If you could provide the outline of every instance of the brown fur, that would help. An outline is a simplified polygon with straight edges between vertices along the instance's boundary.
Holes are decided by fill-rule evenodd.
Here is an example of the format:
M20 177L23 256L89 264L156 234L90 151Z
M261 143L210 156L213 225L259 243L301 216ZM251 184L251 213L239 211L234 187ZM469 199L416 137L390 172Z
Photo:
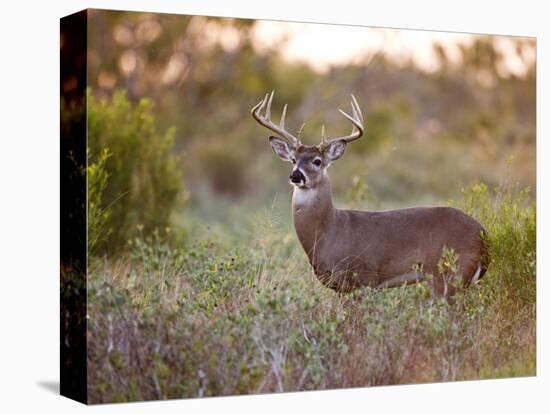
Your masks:
M424 275L433 275L432 287L436 295L451 297L455 290L449 280L458 276L439 274L437 265L444 247L453 249L458 256L457 265L463 286L468 287L480 264L482 277L488 267L488 257L483 235L486 229L474 219L458 209L447 207L433 207L411 208L380 212L334 209L330 184L326 169L330 162L318 148L302 146L295 151L295 164L308 178L304 187L294 189L292 209L294 222L297 235L317 276L323 284L339 292L349 292L361 286L388 287L425 280ZM319 157L323 158L323 164L319 169L312 165L312 160ZM416 275L415 268L422 268L421 274Z

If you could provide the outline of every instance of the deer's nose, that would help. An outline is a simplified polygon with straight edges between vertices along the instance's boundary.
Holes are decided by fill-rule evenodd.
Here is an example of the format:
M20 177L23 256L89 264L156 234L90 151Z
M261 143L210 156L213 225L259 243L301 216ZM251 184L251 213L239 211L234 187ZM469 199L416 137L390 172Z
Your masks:
M291 182L296 183L296 184L301 182L302 181L305 183L306 180L305 177L300 170L297 169L293 171L289 177Z

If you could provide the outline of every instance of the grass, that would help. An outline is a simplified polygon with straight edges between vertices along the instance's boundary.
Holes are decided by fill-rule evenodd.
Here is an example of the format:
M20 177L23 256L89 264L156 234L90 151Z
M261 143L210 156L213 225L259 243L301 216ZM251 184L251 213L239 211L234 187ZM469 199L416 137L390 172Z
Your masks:
M535 328L535 208L528 192L505 188L490 190L480 183L464 191L461 199L450 203L477 217L488 229L492 263L481 283L458 295L455 306L431 297L429 287L423 284L384 290L363 289L342 297L323 287L314 276L286 215L289 207L283 199L267 208L240 207L226 210L227 218L210 222L201 217L199 208L188 208L180 221L186 233L184 242L176 229L165 229L147 237L137 237L129 243L128 253L115 258L91 258L88 291L88 370L89 398L91 403L274 392L535 375L536 371ZM359 204L360 196L351 200Z

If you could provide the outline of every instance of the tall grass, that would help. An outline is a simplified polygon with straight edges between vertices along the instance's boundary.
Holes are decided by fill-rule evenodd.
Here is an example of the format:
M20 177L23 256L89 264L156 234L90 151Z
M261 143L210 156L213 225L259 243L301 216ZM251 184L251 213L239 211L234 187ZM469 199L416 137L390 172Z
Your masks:
M385 290L362 289L346 296L340 296L325 288L316 280L290 226L276 215L277 208L268 208L255 215L240 209L238 232L228 224L201 222L199 217L192 217L185 243L174 243L170 229L136 237L130 242L131 254L111 260L94 258L90 263L89 298L88 366L90 402L106 402L256 393L535 375L535 208L527 192L506 188L490 190L481 183L464 191L463 198L451 203L462 208L482 222L488 228L491 263L488 273L479 284L458 295L454 306L432 297L428 286L424 284Z

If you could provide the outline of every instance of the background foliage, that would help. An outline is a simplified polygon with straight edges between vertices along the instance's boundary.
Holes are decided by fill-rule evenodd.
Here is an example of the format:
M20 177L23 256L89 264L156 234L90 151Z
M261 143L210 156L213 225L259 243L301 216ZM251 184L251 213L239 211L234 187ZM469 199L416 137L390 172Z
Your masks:
M334 66L326 73L319 73L304 63L288 63L277 52L285 49L285 40L273 47L260 49L254 39L256 21L123 12L97 12L91 16L92 26L89 43L89 82L95 96L109 99L118 88L125 90L129 101L135 103L145 97L154 103L154 116L160 132L174 127L174 152L182 156L181 168L185 176L191 202L196 202L206 192L215 196L270 200L274 192L283 192L286 187L285 177L288 167L273 157L267 143L268 133L251 120L249 110L267 92L275 89L274 116L276 121L285 102L289 105L288 128L295 133L305 121L304 142L315 145L320 139L321 124L325 123L329 137L348 132L349 124L335 109L348 106L350 92L355 94L365 115L367 136L347 149L346 161L332 170L332 179L338 195L346 191L354 174L365 180L376 199L395 204L420 200L429 203L452 197L457 189L479 179L491 186L500 185L502 177L510 176L523 187L530 186L535 192L535 65L525 57L534 48L534 39L510 37L513 58L526 62L526 72L520 77L503 69L504 54L499 47L502 38L494 36L475 36L470 44L460 45L456 61L443 45L433 45L439 64L432 73L416 68L414 61L394 62L381 50L352 65ZM237 39L228 45L227 37Z
M88 144L90 148L88 171L88 192L91 223L92 241L101 252L113 252L123 247L138 228L142 228L147 235L156 228L164 228L170 225L170 215L180 193L182 176L178 156L172 153L174 130L170 129L163 133L159 132L153 115L150 101L144 98L133 104L128 100L124 91L117 91L109 102L94 98L90 93L88 104ZM97 215L101 222L101 228L96 229Z

